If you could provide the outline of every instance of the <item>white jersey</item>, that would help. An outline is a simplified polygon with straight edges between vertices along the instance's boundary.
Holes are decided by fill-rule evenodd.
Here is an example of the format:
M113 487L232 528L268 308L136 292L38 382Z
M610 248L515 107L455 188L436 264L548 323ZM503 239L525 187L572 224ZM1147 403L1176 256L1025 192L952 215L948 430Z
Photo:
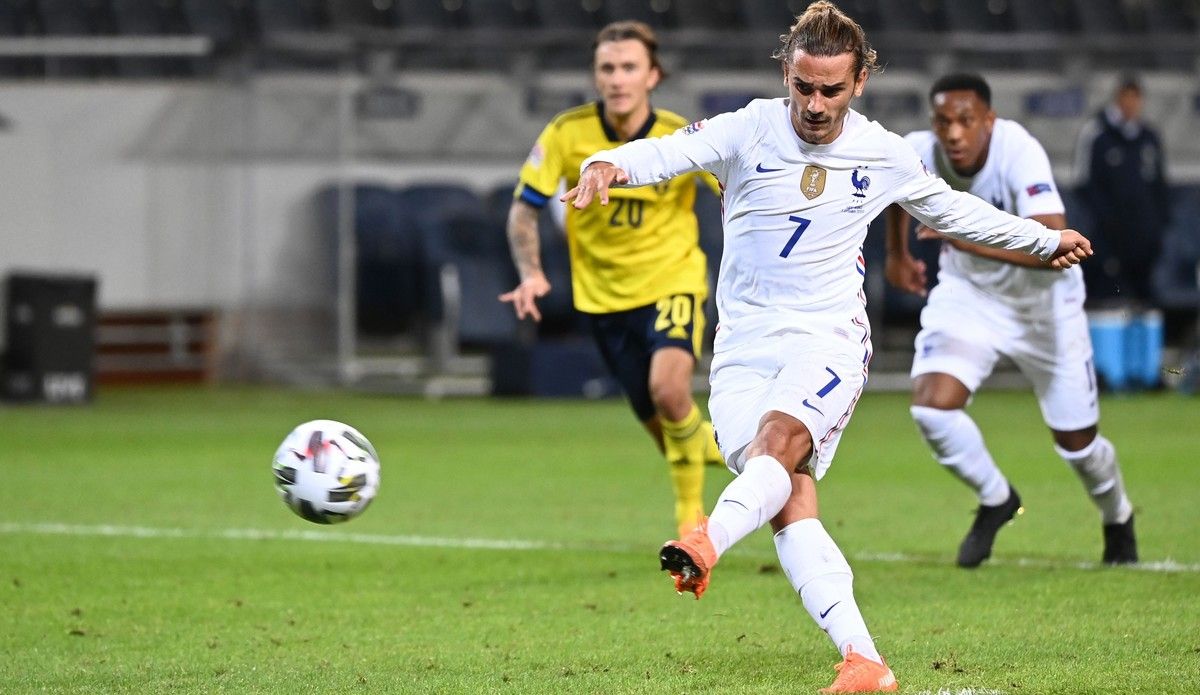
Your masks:
M997 208L1024 218L1040 215L1064 213L1064 205L1055 185L1048 156L1040 143L1019 124L1011 120L996 118L985 164L972 178L955 174L933 132L926 130L910 133L905 139L918 153L927 169L941 176L955 190L966 191L990 203ZM1077 266L1064 271L1023 267L979 256L944 244L939 259L939 282L949 276L962 280L1015 308L1034 312L1049 311L1051 303L1048 292L1058 283L1060 291L1069 285L1077 290L1081 299L1084 291L1082 270Z
M583 168L594 161L609 161L629 174L631 185L647 185L702 168L714 174L723 185L724 250L716 292L720 324L715 347L718 353L764 336L797 333L846 338L865 322L863 284L865 269L862 248L869 223L891 203L899 203L919 221L952 237L996 247L1030 252L1047 260L1057 248L1061 235L1035 222L1006 215L976 197L953 191L943 180L929 174L909 145L899 136L852 110L848 111L840 136L831 144L815 145L801 141L791 124L787 98L755 100L742 109L687 126L670 136L635 141L585 159Z

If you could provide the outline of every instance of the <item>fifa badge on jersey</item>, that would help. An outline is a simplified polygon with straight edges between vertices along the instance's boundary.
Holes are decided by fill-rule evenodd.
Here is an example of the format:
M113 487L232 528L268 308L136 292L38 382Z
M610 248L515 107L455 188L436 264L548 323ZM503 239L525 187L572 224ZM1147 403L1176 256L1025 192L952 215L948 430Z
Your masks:
M801 188L803 194L808 200L812 200L819 196L823 193L825 187L827 172L825 169L814 165L807 165L803 171L802 177Z

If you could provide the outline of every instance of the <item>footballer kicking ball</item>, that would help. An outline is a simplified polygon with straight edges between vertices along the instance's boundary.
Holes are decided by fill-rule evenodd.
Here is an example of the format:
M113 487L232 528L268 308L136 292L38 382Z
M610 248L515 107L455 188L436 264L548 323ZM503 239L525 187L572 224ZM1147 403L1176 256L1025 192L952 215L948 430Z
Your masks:
M283 441L274 455L273 468L276 490L286 506L305 520L321 524L341 523L350 520L362 513L375 497L380 483L380 464L375 450L365 436L351 426L333 420L315 420L298 425Z

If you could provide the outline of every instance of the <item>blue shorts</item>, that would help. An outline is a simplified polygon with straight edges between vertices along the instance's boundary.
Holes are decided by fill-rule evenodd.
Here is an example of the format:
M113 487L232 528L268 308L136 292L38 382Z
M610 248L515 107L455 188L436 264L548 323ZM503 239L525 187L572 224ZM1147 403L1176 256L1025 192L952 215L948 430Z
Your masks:
M624 311L602 314L587 314L598 347L611 373L620 384L638 418L643 422L653 417L656 412L649 390L649 377L651 358L656 351L666 347L679 347L698 357L704 332L704 303L694 295L680 294L662 298L652 304Z

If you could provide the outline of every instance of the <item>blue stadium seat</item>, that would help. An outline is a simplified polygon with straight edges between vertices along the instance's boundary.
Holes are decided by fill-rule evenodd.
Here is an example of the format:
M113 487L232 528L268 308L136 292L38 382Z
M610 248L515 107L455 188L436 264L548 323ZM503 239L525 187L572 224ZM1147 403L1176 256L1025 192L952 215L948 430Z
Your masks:
M450 285L440 284L443 318L457 321L452 328L457 340L457 347L489 347L516 342L518 322L513 311L499 302L498 296L516 286L517 275L509 259L504 228L491 224L482 209L472 210L455 209L438 220L433 244L428 245L426 261L431 269L439 271L439 280L445 283L451 278L457 279L457 297L450 296ZM452 275L445 275L452 268Z
M1200 228L1196 224L1196 220L1200 220L1200 186L1173 187L1171 222L1164 232L1162 253L1154 271L1153 285L1160 305L1166 310L1200 312Z
M428 264L431 260L437 263L446 252L440 238L442 221L452 214L471 213L485 214L482 202L474 192L460 184L442 183L429 183L409 186L400 189L397 199L403 235L418 239L422 262L420 277L422 301L428 316L440 320L442 313L441 299L435 267Z
M394 23L397 27L405 29L439 29L452 28L459 22L461 10L454 12L447 10L444 3L430 0L393 0L392 9Z
M422 262L426 276L426 314L445 323L456 343L453 347L489 347L516 341L517 325L514 313L499 303L497 296L516 285L516 273L509 258L504 227L496 224L479 198L470 190L454 184L428 184L409 187L400 191L403 213L420 232L422 240Z
M393 335L422 328L423 295L422 272L422 241L415 229L404 223L398 192L390 187L372 184L360 184L353 187L353 222L357 251L356 262L356 305L358 329L369 335ZM317 194L318 218L325 234L329 256L336 259L337 228L340 194L337 186L328 186Z

